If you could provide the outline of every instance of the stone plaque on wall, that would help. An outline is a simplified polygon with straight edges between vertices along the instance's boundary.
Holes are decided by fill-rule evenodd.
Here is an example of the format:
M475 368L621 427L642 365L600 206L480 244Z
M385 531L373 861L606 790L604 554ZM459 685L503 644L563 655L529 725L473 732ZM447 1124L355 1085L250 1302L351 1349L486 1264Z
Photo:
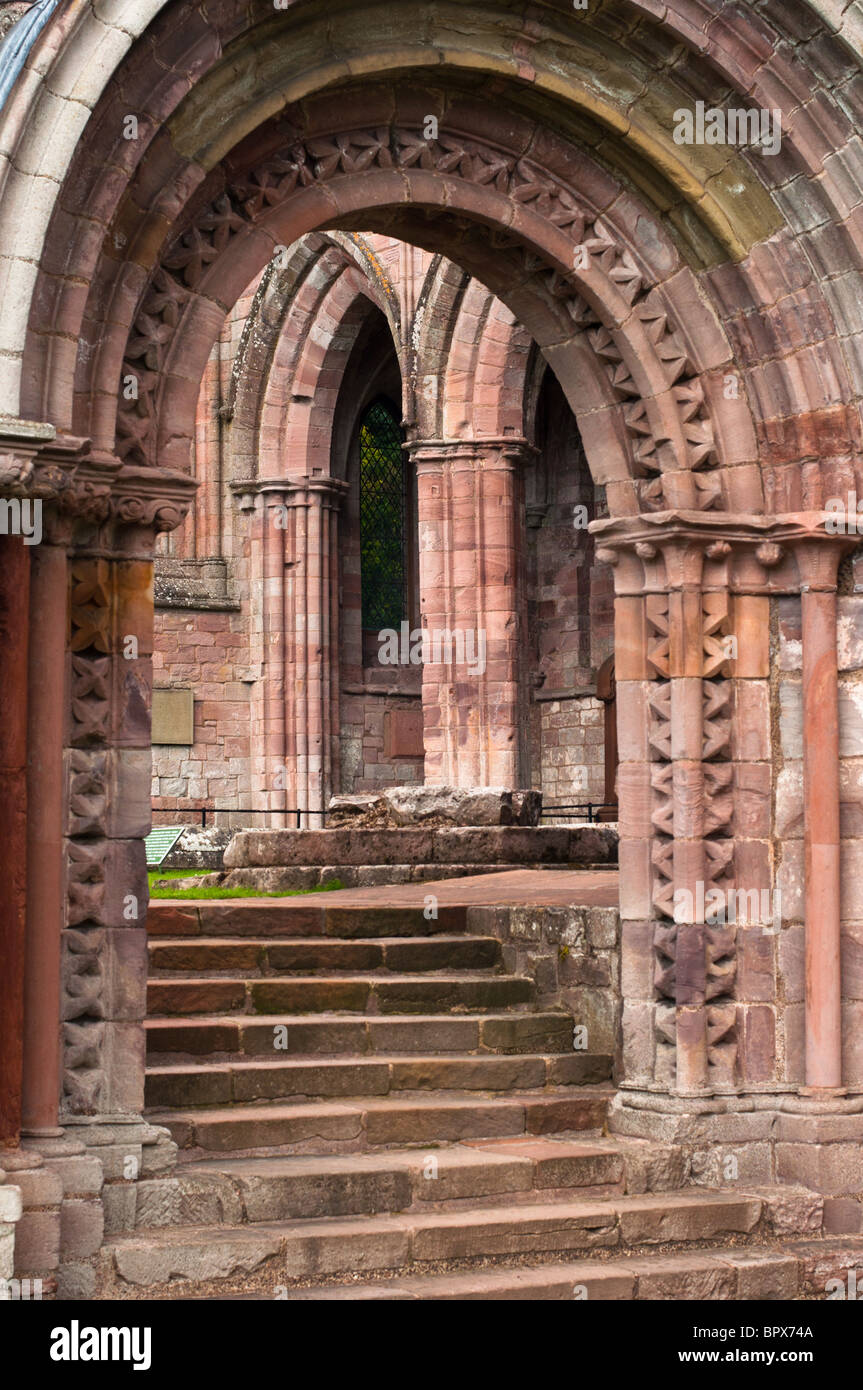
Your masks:
M385 714L385 755L390 758L422 758L424 754L423 727L423 716L421 707L416 709L392 710Z
M157 689L152 692L152 730L151 741L153 745L192 745L194 741L194 701L192 688L176 689Z

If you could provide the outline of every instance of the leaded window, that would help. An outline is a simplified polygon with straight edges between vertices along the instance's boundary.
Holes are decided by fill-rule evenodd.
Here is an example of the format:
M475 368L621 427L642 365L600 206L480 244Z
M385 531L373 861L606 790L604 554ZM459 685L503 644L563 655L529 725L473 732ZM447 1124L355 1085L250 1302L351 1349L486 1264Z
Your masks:
M362 625L365 630L397 629L407 615L406 517L405 468L402 433L396 413L386 400L380 399L368 407L360 424L360 518L362 597Z

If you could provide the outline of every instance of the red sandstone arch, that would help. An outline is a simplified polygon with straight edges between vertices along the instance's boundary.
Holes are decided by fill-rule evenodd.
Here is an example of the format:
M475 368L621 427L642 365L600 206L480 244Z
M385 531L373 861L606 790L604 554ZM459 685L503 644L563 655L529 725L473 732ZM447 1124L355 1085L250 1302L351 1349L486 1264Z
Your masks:
M614 384L605 382L607 403L616 416L621 395L635 403L625 408L626 424L637 442L634 461L646 472L671 468L682 473L692 464L713 463L710 423L697 419L701 386L686 380L686 358L670 331L666 316L648 300L636 302L641 280L624 255L622 263L610 243L601 256L613 258L609 274L590 275L592 309L621 324L620 332L610 333L602 327L588 331L592 351L612 361ZM146 373L142 390L144 401L120 415L120 455L141 463L147 458L183 467L183 415L187 415L200 359L208 354L213 325L223 312L222 302L238 293L250 267L247 257L263 254L265 226L276 244L308 229L308 221L321 215L318 189L296 190L289 209L267 212L260 227L237 232L229 264L217 263L205 271L181 313L182 334L161 359L158 412L167 423L160 433L149 429L149 410L155 407ZM510 305L543 347L556 347L555 362L580 416L591 403L565 349L576 335L535 279L536 272L526 274L511 252L491 278L510 281L513 273L522 280L521 290L505 292ZM392 198L394 173L370 167L360 175L350 174L334 180L331 191L342 221L348 208L353 222ZM467 210L478 201L468 186L409 172L405 176L417 201L441 201L445 190L450 206ZM555 226L522 209L520 217L532 235L532 250L541 249L562 270L572 255L572 241ZM514 212L501 195L483 190L481 201L484 216L504 226ZM132 374L147 344L136 338L125 368ZM697 505L695 486L675 477L691 505ZM576 315L593 322L581 299L569 300ZM626 265L624 295L613 278L620 263ZM391 161L386 139L375 146L379 160ZM208 299L208 285L218 280L220 302ZM169 292L166 280L157 284L156 305ZM469 270L479 254L461 256ZM147 305L139 324L149 328ZM304 220L294 223L291 211ZM367 138L359 133L360 149ZM607 422L603 442L607 448Z
M422 365L422 381L414 383L416 398L416 429L419 438L457 438L473 432L493 436L525 436L525 394L532 341L529 334L491 292L446 260L432 266L419 313L416 358Z
M338 378L360 322L361 310L356 301L360 295L376 304L396 329L392 288L364 269L371 250L358 239L337 239L315 235L304 239L293 248L289 266L281 273L272 265L262 283L244 333L244 341L233 375L229 404L231 415L231 449L239 478L280 471L275 460L282 432L288 427L286 418L291 393L313 397L320 386L323 362L319 361L312 380L308 338L309 326L320 312L331 314L335 325L329 344L322 345L326 356L326 373L333 378L327 389L330 394L338 388ZM353 331L339 304L325 310L324 301L340 278L352 301ZM345 335L337 364L331 353L337 332ZM331 399L325 408L331 411Z
M679 0L661 8L635 0L617 33L606 5L586 20L565 0L537 4L528 17L487 4L411 6L416 25L396 48L390 6L364 6L352 40L342 9L307 3L290 7L291 44L266 3L192 5L142 6L155 20L102 95L102 76L131 38L74 2L50 29L6 116L32 108L39 116L4 143L4 271L9 311L0 340L0 385L4 407L81 434L62 445L77 461L93 452L109 480L86 516L91 524L115 510L149 539L159 500L123 497L122 486L186 461L198 381L223 310L266 262L276 241L317 226L386 225L473 268L530 328L572 393L595 469L606 469L613 509L620 514L670 504L640 473L680 486L674 504L709 503L752 513L769 512L820 506L826 493L858 474L861 449L859 324L843 316L850 298L832 283L861 265L860 179L851 142L861 105L843 39L810 22L812 10L765 4L754 13ZM660 1063L630 1073L656 1090L668 1083L675 1022L675 931L667 924L675 880L686 881L685 852L725 873L734 862L734 809L725 793L731 722L715 635L728 620L731 579L756 631L769 596L805 588L805 648L823 659L826 718L807 689L807 713L835 772L839 753L828 737L837 665L820 633L835 626L834 571L813 561L818 545L804 534L799 562L744 518L690 517L661 530L655 516L606 533L628 590L619 609L640 635L626 655L631 738L648 733L660 758L631 756L624 820L628 919L666 918L640 954L664 1002L657 1010ZM78 702L72 781L87 788L112 731L135 716L109 703L110 622L146 623L145 576L136 572L113 608L105 599L100 556L89 557L73 624ZM662 115L728 88L744 100L781 108L789 136L780 161L673 149ZM726 988L732 973L721 944L710 960L711 1005L688 1000L677 1077L692 1094L734 1077L736 1002ZM73 829L68 922L111 925L120 919L110 895L132 860L136 830L116 841ZM103 1026L89 1018L69 1044L73 1107L136 1110L135 1081L89 1066L87 1036ZM280 205L279 169L264 189L248 172L281 143L261 148L266 123L285 110L298 123L307 159L296 169L296 196ZM123 357L146 373L169 372L124 438L142 453L120 470L114 460L118 387ZM597 214L613 241L601 284L568 273L577 218ZM709 792L711 829L676 841L675 817L686 807L672 785L677 774ZM439 113L446 142L401 169L399 130L413 138L428 109ZM40 806L58 808L44 838L60 839L62 739L53 705L51 760ZM34 924L55 930L63 910L57 871L36 843L47 891ZM40 598L53 616L65 612L66 555L40 575ZM674 703L705 684L705 703L687 707L688 753L671 753ZM363 125L346 130L343 81L362 70ZM57 1117L52 1068L32 1110L46 1127ZM130 104L141 112L145 137L124 147L119 131ZM57 670L64 668L66 635L57 620L45 639ZM54 102L71 94L69 119L52 148ZM837 1085L833 1055L812 1070L813 1085ZM643 281L645 317L631 311L632 268ZM714 447L721 467L691 472L692 456ZM589 205L554 216L575 186ZM98 27L109 56L87 65L98 49L84 45ZM820 788L838 825L838 785ZM225 190L242 184L257 219ZM126 1042L113 1019L104 1032L115 1051ZM601 146L603 165L575 152L578 145ZM54 1037L59 1009L53 1007L39 1038ZM796 544L801 534L784 521L774 533ZM397 98L396 78L410 73L409 97ZM725 377L737 373L743 391L727 397ZM806 878L816 904L824 872ZM130 709L146 710L140 693L125 691ZM602 81L592 82L591 57L600 56ZM670 310L675 332L665 338L662 315ZM694 666L674 668L684 646ZM697 612L679 604L684 584ZM753 670L765 655L752 641ZM582 321L582 300L599 319ZM435 83L431 107L421 82Z
M395 175L390 143L401 139L411 161L417 137L378 130L378 134L357 133L357 152L348 156L328 135L335 161L318 160L318 172L339 174L326 189L312 186L305 154L275 178L294 192L285 208L270 207L275 193L251 199L266 209L258 226L240 217L221 188L200 208L197 228L181 234L154 275L128 348L124 375L137 379L140 398L120 414L120 454L130 461L183 466L189 433L186 425L205 356L226 307L282 241L290 241L323 220L353 220L397 197L459 210L505 227L516 222L529 250L526 264L509 239L489 277L488 248L459 243L463 262L485 262L486 278L506 282L509 304L549 353L594 436L601 434L606 456L620 434L617 463L603 462L609 474L621 481L633 471L658 472L672 467L677 477L667 486L695 506L698 492L687 476L690 464L714 463L711 426L704 416L703 387L688 378L689 364L662 311L643 288L643 276L628 248L614 244L607 219L589 221L566 188L524 168L484 145L467 158L470 173L500 166L515 188L518 203L487 186L411 168ZM89 418L79 420L104 447L112 447L111 375L108 352L116 336L93 324L103 346L94 355L96 375L91 381ZM595 248L595 269L583 276L565 274L573 254L573 230ZM272 178L281 156L266 174L232 185L237 196ZM612 333L601 324L591 330L595 313L621 326ZM596 354L611 362L611 379L596 370ZM587 391L582 381L587 363L593 367L594 387ZM552 221L532 209L552 201ZM156 398L165 427L154 431ZM357 161L366 167L360 175L342 172ZM554 268L538 272L537 252ZM632 463L626 459L627 430L632 444ZM232 249L227 262L217 258L227 245ZM562 296L569 313L558 308L554 296ZM218 299L207 298L210 285L217 286ZM625 427L617 423L623 398ZM553 218L569 226L565 234Z
M823 97L817 123L800 102L800 89L815 91L818 76L812 59L808 68L796 61L793 66L772 56L769 66L759 59L748 66L739 62L740 47L753 54L764 54L767 48L764 34L745 16L737 15L728 23L736 41L734 61L729 56L729 45L720 41L718 28L712 33L704 32L697 21L697 10L684 4L666 10L661 31L665 42L685 40L692 52L708 60L700 72L696 62L685 73L693 79L691 90L709 92L708 72L717 72L757 98L784 106L790 138L788 153L782 168L785 175L789 172L819 172L826 209L840 215L842 202L837 179L826 163L829 152L817 134L826 117ZM64 199L65 229L69 231L69 253L64 258L62 273L68 277L60 290L64 305L64 327L59 334L44 334L46 320L34 321L30 347L39 355L43 347L67 355L72 350L75 337L70 318L80 314L80 295L74 305L69 290L75 273L85 269L88 258L92 267L97 248L92 217L86 229L74 223L76 201L79 210L88 204L92 208L92 184L86 185L86 179L105 169L104 159L93 158L89 177L82 169L76 172L77 190L86 189L87 198L77 191ZM543 64L542 44L546 32L564 31L578 45L579 33L571 13L566 16L563 5L549 5L544 8L536 28L527 39L519 70L540 89L550 81ZM792 417L782 416L781 407L774 417L773 437L781 436L776 453L779 477L771 482L771 498L776 502L795 488L794 477L784 462L802 454L812 456L815 450L814 442L803 423L795 424ZM755 250L747 267L709 273L704 279L720 298L732 288L737 308L765 303L763 267ZM814 408L801 414L819 425L822 440L824 431L832 426L836 456L854 451L853 419L849 424L846 405L819 393L817 383L810 383L808 393ZM200 81L204 82L204 72L216 72L220 44L229 36L238 46L243 44L244 20L232 22L229 30L217 41L214 29L205 24L186 30L184 36L186 53L194 52ZM177 108L180 95L177 84L162 75L155 82L144 64L137 63L139 93L147 95L146 107L153 112L153 126ZM176 44L177 20L183 11L180 5L170 8L164 7L153 28L151 39L154 53L158 53L160 45L173 45L172 64L183 47ZM146 152L142 149L123 149L116 141L112 158L120 174L112 190L103 190L117 208L117 195L125 175ZM140 265L148 258L142 253L151 233L140 226L136 233L136 249L124 275L124 294L141 283ZM94 142L98 128L107 129L122 105L135 96L134 84L126 82L122 96L106 99L94 120ZM174 217L184 195L173 190L170 179L156 180L154 164L149 178L151 190L161 186L167 190L161 201L160 216ZM161 159L163 176L171 164L179 166L161 136L153 141L153 157ZM723 225L714 203L702 197L700 201L712 234L720 234ZM837 138L848 130L848 122L834 102L830 115ZM857 248L857 235L850 223L844 223L839 234L851 251ZM799 237L796 231L787 237L783 250L789 253L791 262L802 269L802 261L792 245ZM187 189L201 180L202 170L187 163L185 179ZM470 19L482 33L485 11L479 6L471 8ZM646 132L636 124L629 131L630 138L645 149ZM53 372L47 375L62 395L66 389L59 375ZM787 306L773 314L776 330L780 331ZM782 38L780 21L771 14L770 25ZM693 185L685 191L694 204L700 200ZM757 171L762 183L769 182L769 170L761 168ZM115 233L122 247L125 233L121 224ZM127 66L131 72L136 68L136 55L130 55ZM712 408L722 411L731 409L715 400ZM53 410L55 418L61 421L67 410ZM98 334L107 347L111 334ZM858 393L850 389L845 392L845 401ZM412 59L402 52L400 61L409 63ZM142 175L138 186L146 189L146 178ZM784 368L778 363L774 375L781 375ZM576 103L582 98L578 89L573 95ZM60 324L55 315L49 312L48 319ZM776 409L769 398L766 409ZM249 118L244 116L245 128L249 129ZM222 20L217 17L214 22L217 29ZM839 362L839 376L841 380L843 364ZM525 56L529 51L531 58L527 64ZM121 212L120 224L127 220ZM740 462L739 452L732 461ZM727 434L733 433L733 420ZM602 114L611 118L610 109ZM589 24L580 33L589 32ZM90 244L86 250L84 236ZM854 386L850 378L845 385ZM145 75L150 84L145 88ZM724 438L726 430L718 433Z

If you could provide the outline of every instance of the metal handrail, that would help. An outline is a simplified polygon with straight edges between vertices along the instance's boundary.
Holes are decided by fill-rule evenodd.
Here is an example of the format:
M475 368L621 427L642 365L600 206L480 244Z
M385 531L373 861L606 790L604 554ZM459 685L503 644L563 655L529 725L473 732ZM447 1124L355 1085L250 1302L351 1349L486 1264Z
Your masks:
M598 823L598 813L605 811L618 812L618 803L599 803L587 802L585 803L561 803L543 807L541 813L541 819L570 819L573 812L586 812L587 819L591 824Z
M274 808L270 809L205 806L196 805L179 808L153 808L151 814L175 818L181 815L201 814L201 829L207 829L207 814L262 815L280 815L296 817L297 829L302 829L302 816L315 815L326 821L329 812L322 810L287 808ZM618 812L618 803L560 803L542 807L541 819L570 819L573 813L585 813L589 823L600 823L597 816L604 811Z
M207 829L207 814L231 814L244 816L253 815L273 815L296 816L298 829L301 829L301 817L311 815L318 816L325 820L328 812L323 810L288 808L275 808L265 809L259 808L217 807L213 805L203 806L197 805L177 808L152 807L152 814L170 817L192 814L201 814L201 829Z

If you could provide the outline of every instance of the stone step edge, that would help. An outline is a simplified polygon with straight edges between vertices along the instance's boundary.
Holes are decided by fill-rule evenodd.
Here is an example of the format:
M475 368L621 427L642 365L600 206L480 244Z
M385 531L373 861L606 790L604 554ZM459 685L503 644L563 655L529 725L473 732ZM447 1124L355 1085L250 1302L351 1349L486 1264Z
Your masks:
M367 1020L362 1016L355 1018L336 1011L316 1011L309 1013L285 1013L242 1016L220 1013L160 1018L147 1017L144 1021L145 1030L181 1026L206 1027L235 1026L240 1022L257 1026L300 1025L317 1025L371 1022L385 1024L399 1020L400 1015L376 1015ZM495 1013L468 1011L462 1014L439 1013L413 1014L406 1016L412 1023L438 1024L451 1023L454 1018L462 1021L487 1023L509 1021L514 1019L534 1018L538 1020L573 1022L572 1016L564 1010L548 1008L517 1015L502 1009Z
M395 864L293 864L286 866L258 866L224 871L222 886L269 892L307 890L323 887L335 878L339 879L345 891L359 891L383 887L403 887L447 881L456 878L471 878L519 872L608 872L618 869L617 855L608 859L575 859L559 858L547 860L460 863L449 860L428 860ZM190 868L188 876L194 876L195 870ZM172 898L157 901L179 901Z
M530 977L509 973L499 974L489 973L492 967L481 967L474 970L467 969L454 971L436 970L421 972L385 972L379 975L369 972L328 972L324 974L289 974L283 977L280 973L251 977L242 972L229 976L222 974L212 976L193 974L172 977L171 973L149 978L147 982L161 986L176 984L186 987L198 984L243 984L276 983L321 985L332 979L341 984L365 984L369 986L400 984L459 983L463 981L474 983L518 982L533 987L534 982Z
M191 940L186 936L158 936L147 941L151 953L170 948L191 949L197 947L239 947L262 948L290 946L307 946L314 949L329 945L349 946L379 946L383 947L412 945L417 947L467 943L489 943L496 946L500 945L499 937L476 934L465 932L443 932L432 935L420 935L412 937L394 937L388 936L343 938L327 937L321 938L298 935L294 937L210 936L196 936Z
M500 1064L499 1069L503 1069L503 1063L560 1062L561 1058L587 1059L595 1060L593 1054L575 1052L562 1054L538 1051L518 1054L472 1053L423 1054L419 1053L334 1054L323 1056L312 1054L278 1057L240 1058L233 1062L211 1060L203 1061L177 1062L146 1066L146 1075L159 1076L185 1075L192 1071L196 1074L214 1074L233 1071L250 1072L262 1070L335 1068L353 1066L369 1069L397 1064L428 1065Z
M211 935L222 936L219 927L234 926L233 935L245 936L257 929L276 940L293 935L313 940L358 939L340 935L340 929L354 929L371 921L394 928L393 939L402 939L400 933L430 937L442 934L468 934L467 929L467 905L440 904L437 919L425 919L423 906L401 907L348 905L338 906L298 898L252 898L218 899L152 899L148 905L147 924L148 935L155 939L197 940Z
M180 1149L200 1151L200 1156L223 1156L228 1150L249 1155L270 1152L299 1151L297 1146L313 1143L342 1146L340 1152L361 1151L411 1143L434 1145L474 1139L577 1133L604 1128L614 1088L601 1083L580 1088L566 1087L533 1093L517 1092L496 1097L468 1096L463 1092L430 1091L402 1097L281 1101L199 1107L155 1107L144 1110L149 1123L168 1128Z
M599 1085L610 1078L591 1059L583 1060L576 1054L525 1053L514 1056L482 1056L460 1055L429 1058L419 1054L389 1055L264 1059L226 1063L176 1063L164 1066L148 1066L145 1073L146 1104L150 1107L196 1109L214 1105L246 1104L262 1100L291 1102L297 1097L362 1101L366 1097L425 1095L431 1090L465 1094L467 1098L482 1093L543 1095L553 1088L563 1088L569 1096L583 1086ZM278 1087L278 1093L242 1095L244 1090ZM346 1087L334 1093L332 1086ZM433 1068L423 1076L422 1068Z
M339 1113L351 1113L370 1110L387 1111L391 1109L410 1110L437 1107L499 1109L503 1107L515 1108L523 1102L550 1104L564 1102L569 1104L576 1100L603 1102L611 1100L617 1092L613 1086L603 1081L574 1087L563 1085L548 1094L520 1091L500 1097L475 1097L457 1088L416 1093L416 1097L401 1097L397 1099L386 1097L329 1098L322 1101L272 1102L252 1102L245 1105L218 1105L205 1108L193 1107L165 1107L151 1108L147 1111L149 1124L159 1125L168 1121L232 1121L267 1117L275 1119L288 1118L313 1110L329 1110Z
M515 1301L790 1301L802 1295L801 1259L779 1248L752 1245L736 1248L630 1257L623 1260L579 1261L481 1269L466 1272L384 1278L375 1281L323 1284L291 1289L285 1286L277 1293L244 1295L253 1299L272 1298L289 1301L420 1301L424 1300Z

